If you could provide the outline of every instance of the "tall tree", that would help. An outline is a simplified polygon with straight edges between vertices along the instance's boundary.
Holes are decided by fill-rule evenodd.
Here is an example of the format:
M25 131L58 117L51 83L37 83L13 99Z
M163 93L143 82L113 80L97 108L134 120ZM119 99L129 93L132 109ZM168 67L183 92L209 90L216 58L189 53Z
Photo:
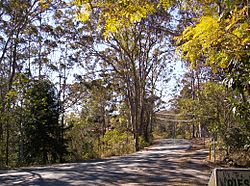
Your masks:
M24 139L24 158L27 163L42 163L42 164L58 162L64 154L66 150L65 142L61 138L61 131L64 130L59 123L59 116L60 112L59 99L57 94L55 88L52 83L47 80L36 80L30 83L30 87L28 87L26 95L24 101L25 108L26 120L23 127Z
M236 1L210 1L206 2L196 1L189 1L195 3L196 11L200 12L197 16L196 22L192 25L186 28L182 35L178 39L180 45L178 49L183 59L188 60L193 66L197 66L201 59L205 60L205 65L210 66L216 74L219 70L224 76L224 84L229 88L237 91L241 96L237 95L235 100L231 100L234 107L235 113L238 118L238 122L242 124L240 130L244 133L250 133L249 122L249 109L250 105L249 98L250 97L249 90L250 85L249 80L250 69L249 62L249 45L250 41L249 24L249 1L242 0ZM245 144L249 144L248 139ZM241 137L244 138L245 134Z
M148 142L150 141L150 132L153 116L155 105L154 105L157 98L156 94L156 85L161 75L170 61L172 50L166 47L170 44L170 38L173 33L171 25L171 16L163 11L155 15L149 17L148 19L136 24L130 28L122 29L120 33L114 33L106 40L101 40L96 37L94 38L92 47L85 55L88 61L98 61L100 66L104 70L112 71L113 78L118 80L111 80L117 83L117 86L124 90L124 92L120 92L122 97L120 98L127 104L129 111L129 124L133 132L135 140L135 149L139 151L139 137L141 137ZM163 28L161 25L170 23L169 25ZM101 49L97 46L103 46Z
M0 127L0 152L1 160L5 161L5 164L14 163L14 157L9 162L9 156L16 157L13 149L17 149L17 143L13 143L9 144L11 138L17 138L18 135L10 135L10 131L18 134L21 127L13 127L17 125L21 126L22 123L20 118L24 118L24 115L21 115L20 105L23 101L24 92L22 92L20 87L22 84L25 91L25 79L41 79L45 78L55 81L55 72L60 73L59 83L61 88L61 98L64 104L66 81L66 71L73 66L67 61L69 55L65 51L67 38L70 36L69 27L73 28L76 24L64 24L65 30L60 26L63 24L61 20L65 20L71 14L67 13L64 17L60 16L62 12L67 12L71 7L65 7L66 2L62 0L44 1L40 0L24 1L19 1L0 1L0 12L1 16L0 21L0 46L1 50L0 57L0 70L1 74L0 91L0 108L1 112ZM59 51L62 51L62 58L59 59ZM58 23L51 19L52 16L58 20ZM17 117L17 121L12 119ZM15 86L17 82L19 85ZM20 81L20 76L22 80Z

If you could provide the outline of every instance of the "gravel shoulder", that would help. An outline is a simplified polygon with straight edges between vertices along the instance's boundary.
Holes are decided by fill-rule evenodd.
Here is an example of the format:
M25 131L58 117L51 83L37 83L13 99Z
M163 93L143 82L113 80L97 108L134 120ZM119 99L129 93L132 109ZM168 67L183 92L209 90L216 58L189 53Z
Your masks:
M6 186L19 185L24 186L28 185L41 186L60 186L83 185L151 185L194 186L198 186L207 185L212 168L206 162L208 151L200 146L199 148L194 148L190 142L185 140L178 140L169 139L159 141L154 145L144 150L127 156L115 157L100 160L81 162L83 163L72 163L62 164L44 167L34 167L0 171L0 185Z

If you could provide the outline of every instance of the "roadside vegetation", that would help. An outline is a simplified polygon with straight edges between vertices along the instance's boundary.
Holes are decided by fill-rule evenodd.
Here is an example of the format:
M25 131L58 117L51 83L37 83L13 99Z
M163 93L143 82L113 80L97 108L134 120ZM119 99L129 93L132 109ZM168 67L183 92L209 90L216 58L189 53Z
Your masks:
M10 167L81 161L89 159L125 154L137 151L151 144L156 137L193 139L194 138L208 138L212 141L210 147L214 153L214 158L232 166L250 166L250 36L249 0L229 0L164 0L150 1L122 0L118 1L104 0L77 0L73 1L63 0L2 0L0 5L0 167ZM181 61L186 72L181 75L175 73L175 66ZM171 95L171 100L166 104L166 91ZM170 79L179 79L175 85L169 83Z

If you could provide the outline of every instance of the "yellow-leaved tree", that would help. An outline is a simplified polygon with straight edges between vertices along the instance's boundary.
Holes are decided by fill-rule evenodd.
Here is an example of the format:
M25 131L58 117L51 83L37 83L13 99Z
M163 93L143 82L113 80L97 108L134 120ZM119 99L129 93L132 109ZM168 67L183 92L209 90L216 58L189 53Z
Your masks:
M237 0L233 1L225 0L210 0L208 1L204 1L202 5L198 11L199 13L193 25L186 27L182 35L176 38L178 45L177 51L183 59L189 61L193 67L205 60L205 65L212 67L212 70L216 73L218 69L222 70L225 78L224 82L228 87L236 90L241 94L242 100L238 110L244 115L245 121L250 121L250 115L247 111L250 106L250 27L249 8L250 4L248 0Z
M242 134L240 138L245 140L244 144L250 144L249 133L250 135L250 21L249 0L158 0L154 1L150 0L74 0L75 5L79 6L78 17L80 20L85 21L93 15L98 16L98 27L104 29L104 36L108 37L110 33L120 31L127 28L132 24L141 20L151 14L153 14L163 8L167 10L172 7L182 11L189 15L192 15L192 21L189 22L187 28L182 24L183 31L181 35L176 38L177 48L177 52L184 60L189 62L194 67L204 64L212 68L215 73L219 70L223 72L224 82L229 87L237 90L240 96L236 95L236 102L232 102L232 107L235 112L235 116L239 121ZM182 18L182 14L176 11L176 15Z
M144 18L151 14L155 13L159 7L163 7L163 8L167 9L173 4L173 0L159 0L155 1L147 0L74 0L73 2L78 8L77 16L79 20L83 21L87 21L92 13L97 12L96 16L98 16L98 27L102 27L104 30L104 37L108 37L109 33L113 33L118 30L123 29L128 27L132 24L139 21Z
M181 36L177 38L177 42L180 46L176 49L183 59L190 61L194 67L201 58L206 60L206 65L211 66L215 72L217 68L226 68L232 60L235 61L240 61L248 56L249 56L250 34L249 19L249 0L237 0L233 1L227 0L160 0L153 1L149 0L73 0L74 4L79 7L77 14L79 20L84 21L88 20L91 14L95 12L98 17L98 27L103 28L105 37L108 37L109 33L112 33L128 27L132 24L139 21L147 16L156 12L162 7L166 10L172 7L178 7L182 9L194 12L196 15L193 25L186 27Z
M177 37L177 41L180 45L177 50L183 59L190 61L194 67L201 59L205 60L206 64L207 65L212 67L215 72L217 68L226 68L232 61L239 63L250 55L249 49L250 41L250 31L248 10L248 6L244 4L243 0L241 4L239 1L232 2L224 1L209 1L205 6L200 8L202 13L196 20L196 24L190 26L185 29L181 36ZM206 10L207 11L202 11L202 8ZM211 7L216 7L217 5L217 9ZM210 11L208 10L210 6Z
M200 8L196 9L196 18L194 21L193 25L186 27L182 35L176 38L178 46L177 51L183 59L190 62L193 67L195 67L199 64L205 62L205 65L211 67L215 73L219 70L223 72L224 84L229 88L236 90L233 99L230 100L232 114L236 119L226 132L220 136L224 139L224 143L235 151L248 147L250 143L250 59L250 25L249 8L250 4L248 0L211 0L205 1L201 4L199 1L191 0L196 5L200 3ZM227 153L231 153L229 149ZM246 161L247 157L243 160Z

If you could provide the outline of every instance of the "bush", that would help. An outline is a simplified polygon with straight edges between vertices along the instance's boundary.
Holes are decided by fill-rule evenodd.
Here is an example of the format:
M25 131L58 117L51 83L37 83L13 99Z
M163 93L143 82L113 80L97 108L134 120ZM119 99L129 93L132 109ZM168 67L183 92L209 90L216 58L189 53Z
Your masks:
M122 155L127 154L133 152L133 140L132 135L127 132L121 132L116 129L109 131L107 131L105 135L101 140L103 142L104 146L103 156L111 156Z

